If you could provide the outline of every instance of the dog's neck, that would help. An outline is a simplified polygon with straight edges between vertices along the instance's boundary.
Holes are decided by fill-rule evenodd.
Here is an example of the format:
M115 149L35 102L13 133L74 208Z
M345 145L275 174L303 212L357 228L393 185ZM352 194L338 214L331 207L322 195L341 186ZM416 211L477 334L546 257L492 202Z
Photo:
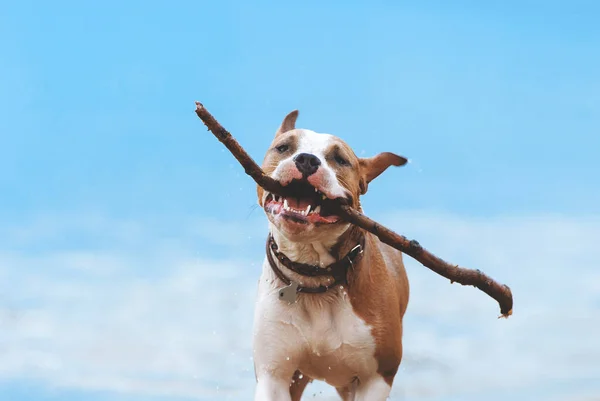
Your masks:
M316 238L315 241L307 242L295 242L291 241L274 226L271 223L270 228L274 240L277 245L280 252L284 254L293 262L308 264L323 267L325 267L335 262L359 242L361 233L359 228L353 225L349 224L340 227L339 235L332 235L322 238Z

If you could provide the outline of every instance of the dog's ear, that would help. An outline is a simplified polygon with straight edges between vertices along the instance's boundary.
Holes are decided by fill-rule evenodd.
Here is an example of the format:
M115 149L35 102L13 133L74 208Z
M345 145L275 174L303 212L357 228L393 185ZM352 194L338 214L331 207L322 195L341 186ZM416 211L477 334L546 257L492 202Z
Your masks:
M288 131L295 129L295 125L299 112L298 110L294 110L288 114L284 119L281 125L277 131L275 135L275 137L276 137Z
M403 157L390 152L383 152L373 157L367 158L360 158L359 161L361 178L360 185L361 194L365 194L367 192L368 184L386 170L389 166L402 166L406 164L408 160Z

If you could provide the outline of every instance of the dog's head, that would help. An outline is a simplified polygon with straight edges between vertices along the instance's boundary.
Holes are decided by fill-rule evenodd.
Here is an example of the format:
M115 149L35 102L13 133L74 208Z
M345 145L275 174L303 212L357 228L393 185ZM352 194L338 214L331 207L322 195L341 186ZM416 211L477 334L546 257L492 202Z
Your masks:
M277 131L274 139L265 156L262 167L265 173L289 188L293 196L283 198L269 193L258 187L259 204L263 207L270 222L290 240L298 242L314 241L326 237L338 237L349 226L332 212L330 206L331 201L343 197L353 208L360 208L360 196L366 193L369 183L392 165L399 166L406 164L407 159L392 153L384 152L370 158L358 158L349 145L336 136L317 133L310 130L294 128L299 111L295 110L288 114Z

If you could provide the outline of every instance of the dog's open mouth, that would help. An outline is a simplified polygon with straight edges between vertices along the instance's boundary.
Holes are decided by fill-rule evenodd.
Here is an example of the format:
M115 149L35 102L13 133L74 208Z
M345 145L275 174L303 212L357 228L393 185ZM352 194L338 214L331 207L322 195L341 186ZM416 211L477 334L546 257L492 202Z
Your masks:
M285 187L289 190L289 194L286 198L270 193L266 196L264 207L265 211L282 217L297 223L332 224L339 221L340 217L334 214L333 205L333 201L317 189L305 181L294 180Z

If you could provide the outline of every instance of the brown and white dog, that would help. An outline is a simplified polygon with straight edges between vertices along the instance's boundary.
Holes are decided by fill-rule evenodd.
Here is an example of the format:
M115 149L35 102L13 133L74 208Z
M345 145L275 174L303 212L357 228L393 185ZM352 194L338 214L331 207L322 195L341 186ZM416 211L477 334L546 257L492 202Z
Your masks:
M259 284L254 321L254 361L257 383L254 401L298 401L308 383L313 380L322 380L335 387L344 401L383 401L388 397L402 357L402 324L409 297L408 281L400 252L384 244L375 236L342 220L328 211L330 199L346 198L355 209L361 210L360 196L366 193L369 183L391 165L400 166L408 162L405 158L386 152L370 158L358 158L349 146L336 136L295 128L298 111L293 111L285 117L263 162L264 172L296 192L293 197L281 198L258 188L258 200L268 217L270 230L265 261Z

